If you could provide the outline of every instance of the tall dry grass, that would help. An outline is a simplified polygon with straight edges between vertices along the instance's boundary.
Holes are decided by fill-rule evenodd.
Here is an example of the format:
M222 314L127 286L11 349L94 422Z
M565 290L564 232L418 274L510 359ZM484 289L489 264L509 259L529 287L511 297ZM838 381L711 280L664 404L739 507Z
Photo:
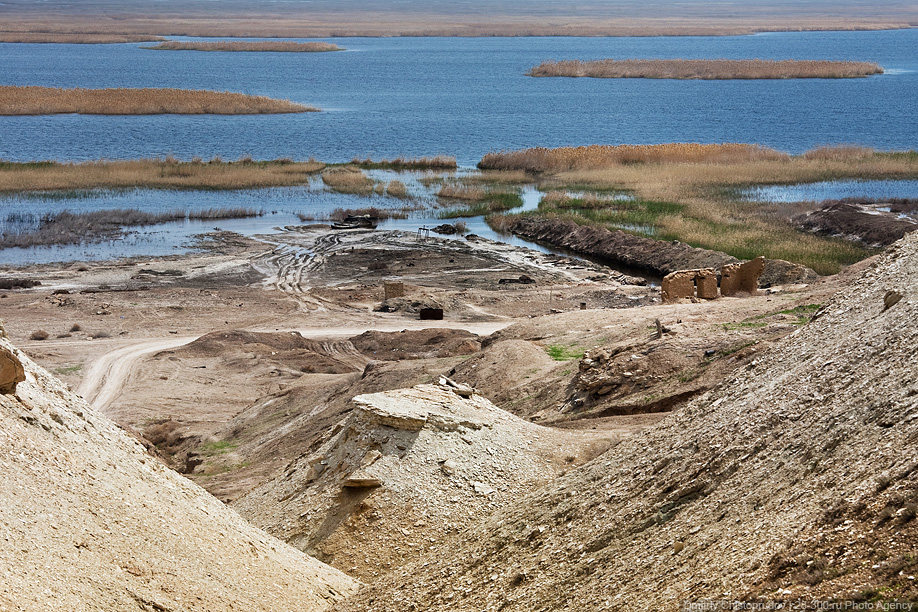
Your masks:
M157 45L141 48L155 50L186 50L216 52L220 51L225 52L328 52L345 50L336 44L323 42L309 42L301 43L290 41L270 41L256 42L234 41L198 42L165 41Z
M243 189L299 185L308 184L311 175L323 169L325 164L316 161L296 162L281 160L257 162L242 160L234 162L217 161L205 162L199 160L188 162L167 158L123 161L97 161L77 163L43 162L17 163L0 161L0 192L47 191L60 190L140 188L195 189Z
M356 157L352 159L350 163L355 166L365 169L413 170L448 170L457 168L457 162L454 156L438 155L428 157L410 158L398 157L390 160L384 159L377 161L367 158L362 160Z
M31 86L0 86L0 115L25 115L78 114L116 115L185 114L273 114L314 112L318 109L289 101L238 93L201 90L163 89L144 88L138 89L117 88L109 89L67 89Z
M405 199L409 197L409 194L406 185L402 182L398 180L392 180L386 185L385 190L386 195L401 199Z
M360 169L352 166L344 166L330 168L322 172L322 178L324 183L331 189L336 192L363 195L370 195L374 190L375 182Z
M520 170L532 172L558 172L578 170L601 169L630 164L667 163L732 163L750 161L789 159L788 155L763 146L733 143L716 144L680 143L652 145L596 145L577 147L545 148L540 147L514 151L494 152L486 154L478 164L479 169L492 170Z
M68 44L115 44L164 41L163 37L155 35L132 34L81 33L46 32L0 32L0 43L45 43Z
M29 5L44 5L36 2L7 3L0 28L7 31L163 34L208 37L298 37L367 36L709 36L739 35L767 31L833 30L866 30L907 28L918 19L918 9L907 3L834 3L832 14L789 11L787 2L733 4L728 15L720 3L683 3L674 10L673 3L661 0L610 4L597 3L557 5L549 18L542 3L492 4L480 11L469 11L467 4L451 2L426 3L423 12L406 3L376 3L359 11L311 10L298 14L290 10L290 3L244 2L224 1L219 12L209 8L212 3L188 3L179 11L145 11L146 4L120 5L117 17L99 2L58 3L59 11L29 10Z
M527 76L540 77L639 78L721 80L730 79L785 79L808 78L857 78L883 73L883 68L873 62L810 60L764 60L760 59L740 60L716 59L633 59L621 60L605 59L590 61L569 60L557 61L545 61L527 72Z
M490 192L484 188L473 186L450 184L443 184L437 192L436 196L441 198L459 200L471 202L480 202L487 199Z
M838 146L819 148L797 156L780 155L717 157L688 164L679 156L651 165L610 161L603 166L563 170L569 150L561 150L560 163L549 155L537 160L542 166L534 166L531 155L521 157L535 167L550 167L554 173L539 178L540 188L546 192L536 215L572 219L580 223L623 229L665 240L676 239L695 246L717 250L745 259L759 255L792 261L811 267L822 275L836 273L844 266L870 255L872 251L847 241L817 236L801 231L790 222L794 216L813 207L813 203L754 203L743 200L742 191L751 186L773 184L790 184L843 179L918 179L918 152L884 153L861 147ZM634 194L635 202L611 201L604 205L602 201L610 189ZM512 219L488 218L503 229L512 226ZM595 192L574 198L571 192Z

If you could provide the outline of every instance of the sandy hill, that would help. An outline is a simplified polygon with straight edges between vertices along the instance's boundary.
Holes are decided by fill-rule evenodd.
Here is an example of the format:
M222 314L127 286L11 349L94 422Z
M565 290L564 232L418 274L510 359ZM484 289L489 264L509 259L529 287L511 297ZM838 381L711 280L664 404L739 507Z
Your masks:
M821 308L812 321L659 425L630 438L588 464L488 517L455 540L380 580L337 609L348 610L678 610L687 601L731 599L797 600L849 598L870 602L918 598L918 462L918 359L918 234L899 241L855 282Z
M612 441L604 434L555 431L529 422L505 412L480 395L462 396L446 384L423 386L357 396L349 413L325 434L323 441L291 462L280 476L258 487L232 504L234 509L257 526L355 576L370 580L411 560L438 543L448 540L497 508L514 504L518 498L606 449Z
M208 493L147 455L142 446L104 418L93 413L86 403L2 339L0 343L0 373L7 388L14 355L24 364L25 381L0 398L0 610L146 610L150 611L233 610L321 610L355 589L356 581L250 526Z

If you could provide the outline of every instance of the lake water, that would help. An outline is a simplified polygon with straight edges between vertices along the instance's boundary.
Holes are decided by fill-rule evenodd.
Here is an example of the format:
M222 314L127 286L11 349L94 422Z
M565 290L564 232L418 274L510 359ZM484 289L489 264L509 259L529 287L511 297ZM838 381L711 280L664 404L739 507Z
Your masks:
M136 209L154 213L164 213L177 210L193 212L214 208L245 208L260 211L261 216L239 219L187 220L147 226L128 228L120 239L83 244L0 249L0 263L23 264L81 260L85 261L104 260L122 256L154 256L170 254L187 248L195 242L198 235L216 230L231 231L250 236L273 233L286 226L327 221L336 208L355 209L373 207L401 212L407 206L407 218L382 219L378 228L415 232L420 227L432 227L457 220L442 220L436 215L443 207L434 194L439 185L425 186L418 180L421 174L371 171L370 175L377 181L401 180L407 187L411 198L407 200L376 194L365 196L330 192L318 179L308 186L245 190L211 191L179 191L150 189L86 190L60 194L36 192L0 197L0 233L17 233L37 228L42 215L64 212L83 213L97 210ZM480 217L462 218L470 232L490 239L549 252L546 248L510 235L498 234ZM536 209L541 195L533 185L520 189L523 203L515 212ZM304 221L301 214L313 219Z
M918 199L918 180L840 180L794 185L778 185L759 187L745 191L744 196L753 201L780 203L781 202L801 202L831 200L850 198L896 199L901 198Z
M918 124L913 116L918 88L918 29L884 32L780 33L733 37L616 38L364 38L332 40L348 51L329 53L214 53L144 50L142 44L102 45L0 44L0 84L70 87L167 87L234 91L294 100L325 109L320 113L272 116L168 116L122 117L90 116L0 117L0 158L21 161L41 159L76 160L165 156L235 159L247 153L259 159L315 157L324 161L346 161L355 156L381 158L443 154L455 155L462 165L473 165L488 151L536 146L681 142L753 142L796 153L824 144L852 143L886 149L908 149L918 147ZM530 78L523 73L545 59L636 58L741 58L860 60L877 62L889 72L869 78L762 81L678 81L674 80Z
M361 38L332 40L348 51L310 54L146 51L143 44L98 45L0 44L0 84L69 87L165 87L224 90L289 99L323 108L321 113L268 116L84 116L0 117L0 158L14 161L118 159L166 156L236 159L245 154L261 160L285 157L340 162L356 157L380 159L401 156L454 155L463 167L473 166L486 152L535 146L681 142L753 142L793 153L828 144L855 144L895 150L918 148L918 123L914 119L914 101L918 92L918 29L883 32L777 33L735 37L620 38ZM857 59L876 62L888 70L885 74L862 79L753 81L677 81L671 80L530 78L524 72L546 59L675 58ZM292 222L279 202L295 200L298 212L379 204L306 189L224 193L120 192L66 200L0 200L0 218L17 206L37 210L159 206L161 200L174 200L172 208L250 205L280 213L238 223L254 232L260 222L281 225ZM122 241L111 248L124 254L150 254ZM18 260L10 251L0 253L0 262ZM473 220L473 231L484 231L479 220ZM87 246L84 255L100 251Z

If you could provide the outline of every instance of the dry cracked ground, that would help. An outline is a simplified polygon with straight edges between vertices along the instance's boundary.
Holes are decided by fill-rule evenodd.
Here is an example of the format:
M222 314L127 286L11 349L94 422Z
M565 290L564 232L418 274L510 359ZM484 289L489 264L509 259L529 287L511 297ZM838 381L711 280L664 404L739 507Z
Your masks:
M776 286L749 297L661 305L655 286L596 264L483 241L425 241L393 232L337 232L306 226L252 241L222 235L201 255L3 271L7 276L41 285L5 291L0 301L11 350L26 364L26 381L3 397L3 538L1 609L52 609L50 600L105 609L300 609L431 610L680 609L685 601L720 598L907 600L914 598L915 436L911 411L918 407L914 351L918 239L905 237L880 258L806 285ZM385 282L402 282L405 297L383 300ZM443 308L444 321L419 321L419 308ZM25 353L65 382L60 384Z

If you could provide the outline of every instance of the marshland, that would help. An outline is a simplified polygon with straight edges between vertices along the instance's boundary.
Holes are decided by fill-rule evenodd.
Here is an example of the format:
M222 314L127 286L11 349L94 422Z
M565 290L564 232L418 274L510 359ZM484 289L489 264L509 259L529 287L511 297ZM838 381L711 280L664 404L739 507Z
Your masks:
M812 2L795 3L794 10L789 12L785 3L772 0L756 3L752 11L739 4L728 12L716 4L686 2L678 5L663 1L614 3L535 0L524 5L477 1L459 3L436 0L425 3L423 12L407 10L401 3L375 2L344 4L330 0L311 0L308 12L300 11L294 2L258 3L229 0L221 2L219 15L210 11L210 5L164 0L157 3L158 11L151 11L149 4L131 0L120 2L114 10L95 3L72 4L51 0L43 5L54 7L55 11L8 10L1 29L8 31L32 31L51 34L59 32L96 34L100 32L174 35L177 31L192 37L328 37L332 36L381 37L410 36L486 37L503 36L606 36L629 37L690 36L723 36L775 31L860 31L907 27L918 18L916 8L908 4L868 4Z
M266 41L260 42L240 41L197 42L166 41L154 46L142 47L147 49L156 50L223 52L293 52L298 53L343 51L344 49L333 43L321 42Z
M528 75L535 77L572 77L725 80L734 79L759 79L860 78L883 73L883 69L877 63L867 62L814 60L714 59L631 59L621 60L605 59L589 61L569 60L545 61L529 70Z
M286 100L222 91L193 90L170 88L110 88L98 89L76 88L56 88L36 86L0 86L0 115L43 115L66 114L101 115L215 114L222 115L251 114L273 114L315 112L319 109Z
M756 186L858 178L913 178L911 158L883 151L912 149L918 135L906 104L916 78L915 31L778 34L733 38L588 39L337 39L335 43L356 53L228 53L150 54L140 44L72 46L64 56L45 46L5 45L0 83L11 89L42 75L36 86L90 90L141 90L164 84L171 90L250 91L278 100L312 100L326 112L247 116L1 116L0 188L12 198L54 203L54 211L90 212L94 202L109 209L250 207L267 212L251 228L296 223L300 218L327 219L334 209L378 208L395 211L386 222L405 228L443 218L467 218L473 232L488 232L483 220L504 228L519 213L558 217L713 248L746 258L754 247L829 272L869 254L868 248L799 233L790 219L816 204L779 206L745 201L743 191ZM819 58L821 65L873 61L887 70L871 79L788 79L691 82L655 79L629 79L611 84L600 80L532 79L523 72L547 57L651 56L663 54L694 59L708 57ZM112 79L92 69L104 61L123 67ZM425 59L435 56L452 67L447 73ZM244 220L226 220L213 226L243 228ZM239 80L239 74L258 74L256 87ZM862 147L820 146L854 141ZM579 111L568 112L575 93Z
M831 274L874 253L869 249L847 240L811 234L796 227L795 217L818 208L818 202L751 202L746 194L751 187L860 179L896 181L918 178L918 155L914 152L893 153L852 146L822 147L794 156L760 146L740 144L707 145L686 143L662 145L593 146L550 149L543 148L488 154L482 160L479 167L490 170L525 171L539 177L539 186L545 193L537 210L532 214L625 231L662 240L678 240L694 246L725 252L745 260L759 255L803 264L822 274ZM515 216L495 215L488 220L496 230L511 231Z

